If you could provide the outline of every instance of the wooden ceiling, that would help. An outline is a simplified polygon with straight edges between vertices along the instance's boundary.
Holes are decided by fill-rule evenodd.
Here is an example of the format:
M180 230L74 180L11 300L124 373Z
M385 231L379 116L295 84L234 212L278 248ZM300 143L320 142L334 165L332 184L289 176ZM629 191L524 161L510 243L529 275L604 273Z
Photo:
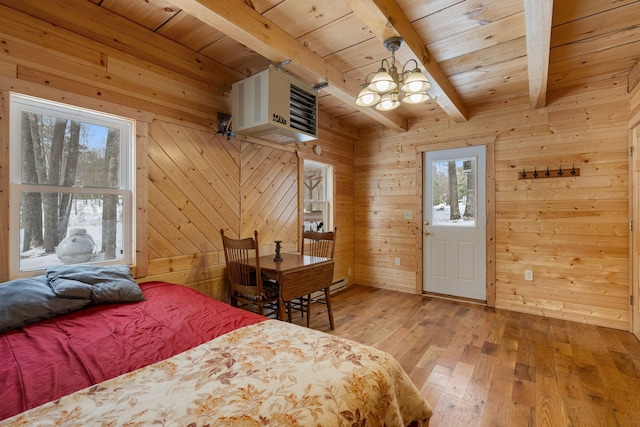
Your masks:
M436 113L445 114L456 122L467 121L477 109L527 96L533 108L545 107L548 94L557 90L628 75L640 59L640 0L365 0L71 0L63 3L101 8L185 47L219 65L222 91L228 90L233 82L266 69L269 64L285 64L282 68L310 86L327 81L329 86L318 91L321 111L358 128L381 124L399 131L407 128L407 119ZM382 113L370 108L355 107L354 100L367 75L378 68L382 59L391 57L382 42L390 36L400 36L406 41L396 54L397 61L417 60L434 85L429 94L436 99L421 105L404 105L395 111ZM80 31L70 22L53 22L73 31ZM28 8L17 1L2 1L17 9Z

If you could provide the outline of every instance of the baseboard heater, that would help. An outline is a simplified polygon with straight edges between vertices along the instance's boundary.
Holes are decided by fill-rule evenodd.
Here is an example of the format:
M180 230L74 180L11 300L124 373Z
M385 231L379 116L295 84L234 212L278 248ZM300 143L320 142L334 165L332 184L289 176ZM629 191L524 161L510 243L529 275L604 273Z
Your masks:
M331 294L341 290L346 289L348 282L346 278L342 278L337 281L336 281L331 285L330 290Z
M347 288L348 282L346 278L342 278L338 280L334 282L333 282L330 288L330 293L333 294L339 291L343 290ZM325 298L324 297L324 292L322 289L321 291L317 291L311 294L311 296L312 300L321 299Z

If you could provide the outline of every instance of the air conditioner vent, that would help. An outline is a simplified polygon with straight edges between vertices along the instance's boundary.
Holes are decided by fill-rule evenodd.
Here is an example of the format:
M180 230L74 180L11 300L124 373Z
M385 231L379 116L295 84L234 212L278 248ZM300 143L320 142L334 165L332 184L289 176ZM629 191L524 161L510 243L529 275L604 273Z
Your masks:
M283 144L308 141L317 139L317 96L313 88L296 81L286 74L271 66L264 71L232 85L232 114L235 132L240 135L265 139Z

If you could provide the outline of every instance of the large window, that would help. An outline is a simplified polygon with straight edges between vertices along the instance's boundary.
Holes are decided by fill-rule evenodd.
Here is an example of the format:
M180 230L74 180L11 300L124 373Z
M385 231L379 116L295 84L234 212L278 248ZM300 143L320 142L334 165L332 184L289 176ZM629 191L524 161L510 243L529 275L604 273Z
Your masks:
M10 229L12 238L10 255L12 276L56 265L80 263L132 263L134 233L132 216L134 164L133 149L134 121L115 116L31 97L11 94L11 208Z
M303 208L304 222L304 229L315 231L330 231L333 229L332 206L332 200L333 196L332 191L333 186L332 181L332 166L309 160L304 160L304 204Z

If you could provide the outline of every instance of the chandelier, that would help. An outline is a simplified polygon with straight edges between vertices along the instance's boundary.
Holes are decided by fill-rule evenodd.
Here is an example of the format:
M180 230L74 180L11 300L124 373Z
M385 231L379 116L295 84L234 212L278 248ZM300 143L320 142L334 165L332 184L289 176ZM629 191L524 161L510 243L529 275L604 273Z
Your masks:
M395 53L400 47L403 41L402 37L390 37L384 41L384 45L392 54L390 65L387 59L383 59L379 71L370 73L366 78L364 84L355 102L356 105L366 107L373 106L380 111L390 111L399 107L401 103L412 104L424 103L431 98L426 92L432 87L426 76L420 69L416 60L412 59L403 65L401 74L395 64ZM401 101L400 94L404 94ZM416 66L410 68L410 64ZM372 80L367 81L373 75Z

